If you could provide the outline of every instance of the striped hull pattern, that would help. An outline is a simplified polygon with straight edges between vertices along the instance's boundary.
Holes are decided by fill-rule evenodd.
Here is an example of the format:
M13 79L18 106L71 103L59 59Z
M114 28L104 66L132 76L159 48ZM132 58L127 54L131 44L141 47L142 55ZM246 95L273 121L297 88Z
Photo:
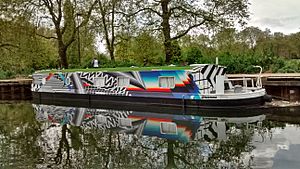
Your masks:
M38 74L33 75L34 80L32 86L32 92L64 93L83 94L106 95L122 96L145 97L180 99L183 97L190 99L198 100L201 99L199 88L193 80L193 76L190 72L183 70L170 70L166 71L142 71L120 72L84 72L62 73ZM160 77L174 77L174 87L161 87L159 81ZM129 84L126 86L122 86L118 83L118 79L122 77L129 80ZM102 85L98 87L96 80L100 78L103 79Z
M219 75L225 75L226 73L226 68L221 66L215 65L203 65L205 66L195 67L192 71L194 81L197 85L202 94L206 94L215 89L216 87L216 77ZM231 83L229 82L228 86L231 87L232 87Z

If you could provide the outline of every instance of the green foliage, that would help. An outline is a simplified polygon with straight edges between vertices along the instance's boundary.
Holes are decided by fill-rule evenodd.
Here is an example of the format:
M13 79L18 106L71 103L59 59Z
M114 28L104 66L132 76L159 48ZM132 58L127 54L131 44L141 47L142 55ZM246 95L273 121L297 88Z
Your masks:
M172 41L171 46L172 48L171 53L172 57L171 59L171 63L179 64L184 62L184 58L182 56L181 49L179 44L178 41Z
M84 68L92 68L92 62L93 58L96 58L99 62L99 67L102 68L110 68L123 67L140 66L144 66L138 62L137 62L133 60L126 59L122 60L111 61L106 55L102 54L97 54L99 55L92 56L92 55L84 57L82 61L82 62L81 66L74 67L70 67L73 69Z
M104 57L107 61L106 57L101 54L97 54L96 50L94 45L90 45L94 43L95 39L95 35L91 32L90 32L88 27L84 27L80 29L79 34L76 35L76 39L70 46L67 52L68 57L69 61L69 67L72 68L82 68L91 67L91 60L95 57L104 56L99 58L97 59L102 61Z
M10 79L15 77L16 75L16 73L12 71L8 71L10 70L6 71L0 70L0 79Z
M31 11L27 11L19 12L22 6L22 2L10 5L13 1L0 2L0 10L3 14L0 20L0 51L1 55L0 70L0 78L2 79L31 74L34 70L49 69L56 69L60 67L60 57L58 51L58 46L64 47L60 49L67 49L67 62L72 69L91 68L91 62L94 57L98 58L101 68L112 68L138 66L136 67L162 66L166 65L164 42L164 33L157 31L153 31L152 25L163 26L159 18L152 17L150 10L140 16L145 19L145 23L150 20L151 24L144 27L140 24L136 24L133 18L122 18L117 25L106 25L110 30L112 26L115 26L114 37L115 60L111 61L107 55L98 53L95 48L96 39L97 35L104 35L103 31L96 22L91 23L85 22L88 14L80 7L90 7L90 2L73 5L74 1L66 0L62 2L61 14L63 21L60 28L62 41L64 45L59 44L57 40L58 36L54 27L36 27ZM201 34L193 35L185 34L184 26L176 27L175 21L171 23L171 52L172 58L170 63L181 66L196 63L215 63L215 58L219 57L219 64L227 66L229 73L257 73L259 70L252 65L258 65L262 66L265 72L300 72L300 64L298 59L300 58L300 32L289 35L285 35L279 32L273 33L269 30L260 30L259 28L249 27L241 31L231 27L226 27L225 22L222 28L212 24L202 25L204 29L209 25L214 28L213 34ZM242 19L248 16L245 4L239 1L238 5L242 6L241 11L233 11L232 18L238 18ZM55 14L59 12L57 4L58 0L53 7ZM116 9L124 10L122 4L117 3ZM240 18L235 15L241 12L244 16ZM180 34L183 33L180 39L172 37ZM79 23L84 23L79 28L75 28ZM115 19L119 19L119 15L115 13ZM183 25L191 25L190 20ZM138 2L141 3L151 4L151 2ZM225 19L220 16L214 19L221 19ZM189 4L195 2L180 2ZM36 34L48 37L46 39ZM141 6L132 6L134 9ZM175 5L173 1L169 5ZM180 15L180 17L188 17L188 15L184 16ZM100 12L95 9L94 13ZM191 9L197 6L190 6ZM233 3L228 5L237 5ZM208 9L213 6L207 6ZM143 15L149 12L149 15ZM107 16L111 16L110 12ZM293 58L294 60L288 61Z
M22 74L26 75L31 74L34 70L41 69L46 69L50 67L55 67L57 63L57 56L55 52L55 44L52 42L36 36L33 31L35 27L29 22L27 18L23 17L16 17L13 21L5 20L0 20L0 28L1 34L0 39L0 43L9 44L11 45L0 47L1 58L0 67L0 78L12 78L18 75Z
M128 37L128 39L123 41L117 46L116 51L116 59L117 63L119 61L124 63L129 62L127 65L129 66L134 65L140 65L144 66L155 65L160 65L164 63L164 54L163 50L162 43L160 40L153 36L148 32L142 32L142 33L135 37Z
M201 60L203 56L201 51L200 48L194 47L190 47L192 48L188 48L183 54L183 58L185 58L185 59L188 64L199 63Z
M258 69L253 67L254 66L259 65L257 66L262 66L264 71L268 70L277 69L282 66L283 63L281 58L272 56L251 55L244 54L238 55L233 55L229 53L225 53L219 56L219 62L221 65L225 65L227 68L228 73L258 73L259 71Z
M277 72L284 73L296 73L300 72L300 60L298 59L295 59L291 60L284 62L284 66L283 66L277 70Z

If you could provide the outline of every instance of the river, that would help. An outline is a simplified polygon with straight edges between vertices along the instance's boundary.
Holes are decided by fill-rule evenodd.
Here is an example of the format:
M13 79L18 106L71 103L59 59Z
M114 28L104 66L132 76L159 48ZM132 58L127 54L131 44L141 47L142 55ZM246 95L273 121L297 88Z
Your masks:
M282 168L295 169L300 169L300 133L299 122L300 110L293 110L292 115L285 113L273 115L257 112L244 114L242 111L234 114L218 113L207 113L195 112L191 114L171 111L159 112L153 111L117 110L105 108L89 108L36 104L29 102L22 102L18 103L6 103L0 104L0 168L10 169L21 168L36 168L40 169L49 168L158 168L271 168L278 169Z

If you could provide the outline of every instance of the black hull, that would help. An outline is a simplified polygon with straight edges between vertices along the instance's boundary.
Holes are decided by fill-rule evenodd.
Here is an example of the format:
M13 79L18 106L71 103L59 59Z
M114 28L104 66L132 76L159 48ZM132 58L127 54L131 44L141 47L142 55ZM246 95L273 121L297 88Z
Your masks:
M33 99L34 103L43 104L49 104L65 106L85 107L102 108L129 109L138 109L147 111L151 110L155 107L161 110L165 108L167 110L171 109L188 111L189 110L207 110L211 111L212 110L222 111L231 110L244 111L247 109L251 109L261 107L265 102L264 96L249 99L229 100L197 100L177 99L155 98L136 97L126 96L95 95L83 94L59 93L33 92Z

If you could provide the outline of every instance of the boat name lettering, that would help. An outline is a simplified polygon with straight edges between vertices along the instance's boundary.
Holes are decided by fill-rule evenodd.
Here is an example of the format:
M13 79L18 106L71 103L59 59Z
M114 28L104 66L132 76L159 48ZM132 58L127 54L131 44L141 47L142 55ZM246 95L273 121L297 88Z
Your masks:
M202 96L202 98L217 98L217 96Z

